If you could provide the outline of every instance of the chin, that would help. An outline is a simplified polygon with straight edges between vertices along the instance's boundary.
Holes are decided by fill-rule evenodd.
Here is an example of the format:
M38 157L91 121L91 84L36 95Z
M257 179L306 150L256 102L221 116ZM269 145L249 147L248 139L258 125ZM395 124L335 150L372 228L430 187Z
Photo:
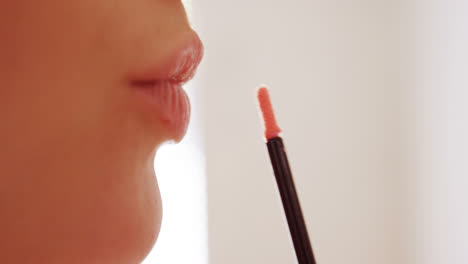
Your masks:
M150 252L154 246L159 235L162 218L162 210L161 199L159 189L153 172L150 176L144 176L152 181L141 188L136 188L132 198L119 200L119 203L115 203L115 199L105 202L115 204L115 207L107 207L107 211L102 212L101 218L96 219L96 228L94 238L84 242L83 246L88 248L86 255L90 256L89 263L104 264L136 264L141 263ZM93 238L93 233L89 235ZM79 261L78 263L88 263Z
M117 175L96 177L92 188L86 185L78 186L69 184L67 190L60 193L54 193L55 189L51 188L49 182L48 189L40 188L27 199L27 204L23 205L14 204L15 208L10 209L11 217L3 220L0 229L2 236L0 240L0 262L12 264L28 263L43 264L137 264L142 262L152 249L159 234L162 217L162 210L160 194L154 172L149 169L139 175ZM129 179L141 178L145 180L139 181L119 181L119 176Z

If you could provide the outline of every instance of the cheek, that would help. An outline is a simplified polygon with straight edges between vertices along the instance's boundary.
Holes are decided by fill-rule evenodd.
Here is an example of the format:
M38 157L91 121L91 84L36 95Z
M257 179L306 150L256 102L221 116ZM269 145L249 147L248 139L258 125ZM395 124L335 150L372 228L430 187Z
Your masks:
M49 263L135 263L145 257L154 244L160 229L162 211L159 191L152 164L154 158L151 153L157 142L148 142L149 136L138 119L131 115L126 103L120 76L121 69L115 68L121 60L118 50L108 49L116 46L109 42L118 43L118 37L108 37L110 18L107 23L99 22L108 8L95 8L109 1L92 1L18 0L6 2L13 5L11 14L6 11L10 8L0 8L0 36L7 36L0 44L0 117L1 122L0 139L0 212L7 212L8 218L0 218L0 262L7 263L12 259L24 258L18 263L35 263L38 257Z

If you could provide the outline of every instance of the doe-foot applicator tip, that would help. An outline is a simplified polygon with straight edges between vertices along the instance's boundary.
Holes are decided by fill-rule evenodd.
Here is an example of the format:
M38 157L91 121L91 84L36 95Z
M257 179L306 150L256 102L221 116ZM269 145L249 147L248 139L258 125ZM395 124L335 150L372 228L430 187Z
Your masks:
M276 121L271 102L268 90L266 87L263 86L258 89L257 96L259 104L260 109L262 113L265 127L265 138L268 140L272 138L277 137L281 131L281 130Z

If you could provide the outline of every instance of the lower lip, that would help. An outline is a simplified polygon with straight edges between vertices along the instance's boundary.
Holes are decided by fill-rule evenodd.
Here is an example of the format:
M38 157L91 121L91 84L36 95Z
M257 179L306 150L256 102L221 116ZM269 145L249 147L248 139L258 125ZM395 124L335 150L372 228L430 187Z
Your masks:
M190 118L190 102L188 96L180 84L166 81L159 81L154 83L142 84L138 84L133 87L138 97L140 97L143 101L143 106L149 107L149 112L154 121L158 122L166 128L172 139L178 142L183 138L187 130Z

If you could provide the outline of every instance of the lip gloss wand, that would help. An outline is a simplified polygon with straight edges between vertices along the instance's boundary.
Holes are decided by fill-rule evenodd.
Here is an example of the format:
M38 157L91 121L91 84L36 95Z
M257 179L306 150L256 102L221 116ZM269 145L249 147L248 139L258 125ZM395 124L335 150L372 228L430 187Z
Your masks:
M297 259L299 264L316 264L310 241L300 205L292 175L282 139L279 135L281 131L276 121L267 88L260 87L257 95L265 126L265 137L267 140L267 146L271 162L282 201L283 206L286 216L290 232L293 242Z

